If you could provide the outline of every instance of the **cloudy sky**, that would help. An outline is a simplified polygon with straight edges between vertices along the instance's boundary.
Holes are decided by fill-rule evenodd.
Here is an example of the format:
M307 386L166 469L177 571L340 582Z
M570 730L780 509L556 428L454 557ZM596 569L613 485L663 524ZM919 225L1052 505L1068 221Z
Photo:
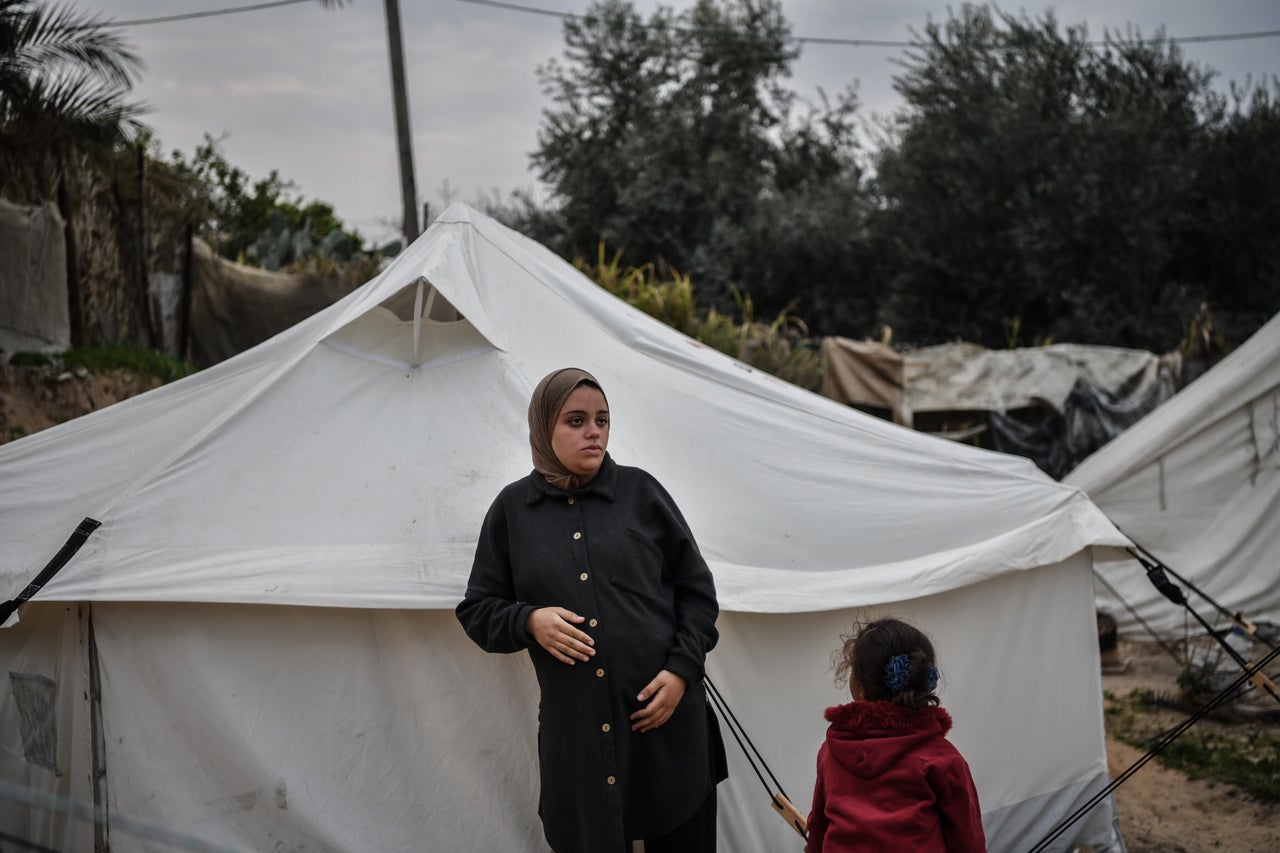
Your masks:
M276 169L306 198L329 201L343 220L376 240L392 236L400 202L383 1L356 0L335 11L310 3L173 22L134 24L121 30L148 66L134 94L151 107L147 119L166 150L177 148L189 156L206 132L222 138L226 158L257 179ZM535 76L538 65L563 53L562 19L550 14L533 14L465 0L401 0L418 197L438 211L447 199L473 202L481 193L506 195L518 187L542 192L528 167L545 101ZM1051 7L1061 24L1086 24L1091 38L1133 24L1144 37L1163 29L1173 38L1280 30L1280 1L1260 0L1065 0L1057 3L1000 3L1001 9L1038 16ZM948 3L905 0L782 0L795 37L908 41L930 18L946 20ZM792 87L804 96L857 84L865 115L890 113L900 105L891 85L902 49L809 43L793 69ZM1280 75L1280 37L1183 44L1186 58L1218 70L1222 82ZM73 0L80 9L122 22L252 5L256 0ZM581 13L589 0L510 0L510 4L560 13ZM635 5L646 17L658 2L637 0ZM660 5L685 9L692 0L670 0Z

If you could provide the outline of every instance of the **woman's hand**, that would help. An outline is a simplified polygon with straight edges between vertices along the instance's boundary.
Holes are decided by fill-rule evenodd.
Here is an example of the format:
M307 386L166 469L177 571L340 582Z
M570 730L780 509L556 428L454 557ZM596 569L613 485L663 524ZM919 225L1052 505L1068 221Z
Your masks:
M641 703L648 701L648 705L631 715L632 731L646 732L665 724L671 717L686 691L686 683L682 677L668 670L662 670L641 692L637 698Z
M559 661L571 665L578 661L588 661L595 653L592 637L572 626L585 621L583 617L561 607L545 607L534 610L526 621L526 630L538 643Z

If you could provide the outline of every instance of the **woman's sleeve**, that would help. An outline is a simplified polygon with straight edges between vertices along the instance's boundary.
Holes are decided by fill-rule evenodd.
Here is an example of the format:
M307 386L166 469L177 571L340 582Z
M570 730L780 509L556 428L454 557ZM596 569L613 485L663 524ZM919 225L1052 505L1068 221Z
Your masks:
M938 806L942 816L943 835L948 853L986 853L986 845L978 797L967 763L957 750L950 761L935 766L930 775L930 783L937 795Z
M669 581L674 589L674 604L676 624L676 643L669 653L665 669L680 675L688 685L701 681L704 675L706 654L716 645L718 634L715 624L719 611L713 578L680 511L666 491L655 482L667 517L664 553L670 572Z
M500 496L490 508L483 523L464 599L456 606L455 613L468 636L485 652L510 653L529 648L534 643L524 627L535 606L516 601L510 566L505 508Z

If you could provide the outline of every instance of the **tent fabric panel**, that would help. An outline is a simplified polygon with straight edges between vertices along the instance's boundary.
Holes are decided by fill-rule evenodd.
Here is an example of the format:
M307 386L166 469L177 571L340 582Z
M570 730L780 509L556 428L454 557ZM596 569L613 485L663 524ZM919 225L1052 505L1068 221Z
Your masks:
M387 547L356 545L282 546L240 550L232 552L203 549L141 549L123 552L91 538L84 548L85 558L113 567L110 572L97 569L58 576L38 594L41 601L72 601L88 598L98 601L128 602L227 603L389 609L451 610L462 598L474 553L473 544ZM184 579L180 588L171 583L176 574ZM104 547L110 555L108 563L102 553Z
M1109 774L1102 772L1093 777L1031 799L1015 806L984 813L983 820L990 851L1022 851L1031 849L1055 831L1062 821L1074 814L1110 784ZM1046 853L1070 853L1083 849L1098 853L1127 853L1128 849L1120 833L1114 796L1109 796L1094 806L1075 824L1046 848ZM998 847L991 843L992 838L1007 839L1008 843Z
M41 601L63 600L208 602L326 607L408 608L451 611L462 598L475 549L470 543L415 546L322 545L269 547L231 551L192 549L141 549L125 552L112 547L106 539L89 538L84 559L114 567L110 572L95 570L57 576L40 594ZM1086 547L1063 520L1070 508L989 543L958 549L899 565L858 568L832 567L824 571L778 570L709 561L716 579L722 612L804 613L915 599L970 585L1009 573L1025 571L1066 558ZM174 576L183 578L182 589L175 589L170 581ZM1122 537L1112 544L1128 544Z
M1124 546L1130 542L1111 528L1087 500L1072 501L1055 513L1023 527L976 545L940 551L923 560L861 568L825 567L820 571L782 571L759 567L728 565L712 560L723 610L750 612L799 612L827 610L911 600L985 581L1008 573L1029 570L1064 560L1088 548L1090 543ZM1097 532L1092 540L1080 537L1075 532L1092 524Z
M23 608L21 621L0 632L0 656L5 662L4 700L0 704L0 825L10 835L54 850L92 850L94 845L93 808L87 663L84 622L77 604L30 604ZM71 819L67 813L74 808L90 819Z
M95 608L103 670L111 812L145 825L182 829L206 844L248 850L277 846L313 850L419 851L427 838L432 848L452 851L545 850L536 813L536 686L526 655L487 657L466 638L450 613L192 605L104 604ZM138 836L129 849L168 851L165 841Z
M128 485L144 475L156 461L233 403L239 382L263 371L263 366L242 370L229 373L215 368L197 375L202 381L173 383L0 447L0 469L5 487L0 490L0 523L3 527L5 546L0 552L0 578L12 587L25 584L47 562L86 515L100 518Z
M1205 506L1199 518L1190 515L1181 528L1153 513L1161 532L1153 532L1157 525L1136 520L1131 524L1134 540L1229 611L1241 613L1250 620L1280 624L1280 537L1277 533L1277 521L1280 517L1280 471L1262 472L1253 485L1242 484L1238 492L1216 506ZM1145 637L1146 628L1128 611L1131 606L1160 637L1182 637L1190 619L1194 622L1193 633L1201 630L1184 608L1173 604L1154 588L1142 567L1131 558L1100 564L1098 569L1119 596L1119 600L1100 584L1097 593L1098 603L1111 611L1122 634ZM1212 624L1223 622L1211 604L1172 577L1187 595L1189 604Z
M1248 406L1214 419L1211 424L1165 449L1154 461L1109 484L1097 486L1092 497L1126 534L1221 604L1254 620L1280 622L1280 469L1266 463L1273 457L1280 462L1280 446L1259 457L1258 424ZM1097 601L1111 610L1122 633L1136 637L1146 631L1129 610L1130 606L1162 637L1182 636L1186 622L1185 610L1170 603L1152 587L1138 563L1131 560L1103 564L1099 568L1120 599L1100 584ZM1190 601L1202 615L1211 616L1211 606L1197 596ZM1280 388L1263 398L1280 400ZM1213 382L1212 370L1197 382ZM1280 425L1270 427L1280 439Z

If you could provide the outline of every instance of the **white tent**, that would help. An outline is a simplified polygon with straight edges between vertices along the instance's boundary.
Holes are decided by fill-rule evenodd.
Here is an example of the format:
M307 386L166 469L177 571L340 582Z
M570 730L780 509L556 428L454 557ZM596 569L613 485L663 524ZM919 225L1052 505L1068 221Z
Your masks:
M551 253L461 205L453 206L379 277L330 308L250 351L189 378L0 448L0 584L15 596L87 515L103 524L0 637L11 675L0 702L0 821L10 832L58 849L89 849L94 827L64 809L98 802L112 838L129 850L196 849L531 851L544 849L535 809L536 688L527 655L485 656L467 640L450 611L462 595L481 518L499 487L530 470L524 416L531 387L549 370L572 363L592 370L608 391L613 417L612 456L653 471L680 503L714 572L722 606L720 644L707 661L710 675L798 807L807 813L825 707L845 698L831 682L830 655L856 616L894 614L916 620L938 642L945 704L957 721L952 738L972 764L992 850L1026 849L1108 782L1091 577L1094 551L1127 542L1081 492L1043 477L1027 462L930 438L857 413L711 351L607 295ZM800 850L727 733L732 778L720 788L721 850ZM1121 848L1109 799L1050 848Z
M1236 350L1152 413L1092 455L1066 477L1064 481L1080 488L1131 538L1218 603L1253 620L1280 623L1280 318L1278 314ZM1097 600L1111 609L1123 633L1137 634L1145 631L1129 606L1160 635L1170 637L1203 630L1195 619L1158 593L1137 561L1127 559L1098 566L1104 580L1113 587L1120 601L1100 583ZM1184 587L1191 605L1211 623L1217 617L1210 604Z

